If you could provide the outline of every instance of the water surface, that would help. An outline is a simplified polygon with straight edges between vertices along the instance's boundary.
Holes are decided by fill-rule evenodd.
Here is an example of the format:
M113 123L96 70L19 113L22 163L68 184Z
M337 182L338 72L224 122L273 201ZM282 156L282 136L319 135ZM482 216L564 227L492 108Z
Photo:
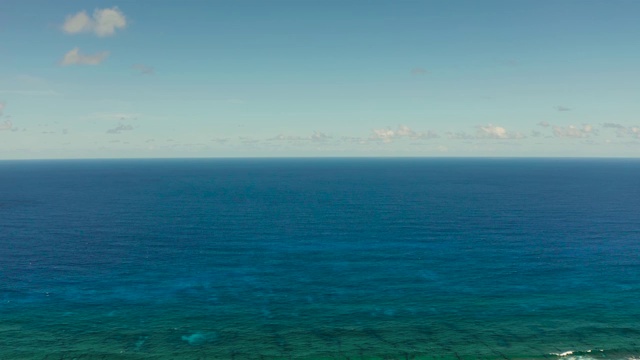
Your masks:
M109 160L0 162L0 359L82 358L135 359L439 359L640 358L640 160L512 159L221 159L213 160Z

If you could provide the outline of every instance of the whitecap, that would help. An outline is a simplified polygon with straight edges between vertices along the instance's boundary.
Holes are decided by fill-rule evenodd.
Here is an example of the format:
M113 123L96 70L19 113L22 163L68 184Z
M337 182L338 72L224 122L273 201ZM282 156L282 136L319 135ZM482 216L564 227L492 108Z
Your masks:
M575 352L573 351L564 351L566 352L558 353L551 353L551 355L553 355L561 357L565 357L566 356L571 355Z

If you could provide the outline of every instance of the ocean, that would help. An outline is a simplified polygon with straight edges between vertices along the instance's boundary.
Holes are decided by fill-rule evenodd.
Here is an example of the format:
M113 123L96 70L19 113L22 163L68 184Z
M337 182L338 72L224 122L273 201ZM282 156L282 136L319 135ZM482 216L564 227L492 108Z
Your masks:
M171 160L65 160L0 162L0 359L632 359L640 359L640 160L622 159L179 159Z

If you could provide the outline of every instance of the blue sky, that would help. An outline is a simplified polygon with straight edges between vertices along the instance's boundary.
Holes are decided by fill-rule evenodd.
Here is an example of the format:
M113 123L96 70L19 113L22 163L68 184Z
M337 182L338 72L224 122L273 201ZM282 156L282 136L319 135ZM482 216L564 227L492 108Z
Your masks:
M307 0L285 1L54 1L5 0L0 5L0 159L40 158L278 156L616 156L637 157L640 151L640 1L317 1Z

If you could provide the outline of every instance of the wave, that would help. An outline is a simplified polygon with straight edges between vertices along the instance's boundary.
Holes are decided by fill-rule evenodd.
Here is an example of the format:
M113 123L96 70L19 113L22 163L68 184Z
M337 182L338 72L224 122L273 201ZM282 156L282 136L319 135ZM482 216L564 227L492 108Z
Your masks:
M562 352L548 354L564 360L594 360L606 358L606 359L623 360L640 360L640 352L636 351L622 350L610 349L612 350L596 349L589 349L583 351L573 350L569 350Z

